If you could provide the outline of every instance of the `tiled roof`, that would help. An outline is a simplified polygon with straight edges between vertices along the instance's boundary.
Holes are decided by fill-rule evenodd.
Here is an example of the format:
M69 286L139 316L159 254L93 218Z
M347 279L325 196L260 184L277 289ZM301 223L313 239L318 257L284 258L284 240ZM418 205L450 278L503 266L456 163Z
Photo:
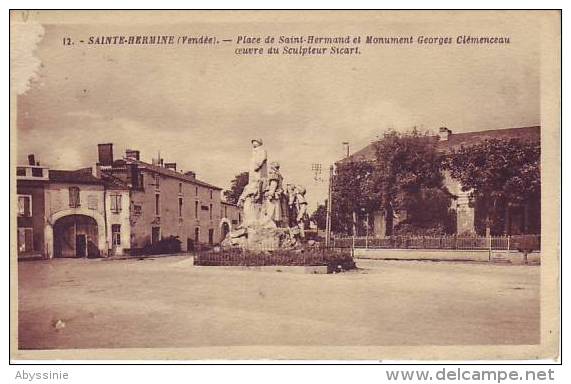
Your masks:
M439 141L438 146L441 150L448 151L458 148L462 146L466 146L491 139L508 138L516 138L525 141L540 141L540 126L533 126L531 127L513 128L481 131L461 133L456 134L452 133L446 141Z
M222 190L222 188L213 185L202 181L195 178L191 176L175 171L171 169L160 166L147 163L142 161L129 158L126 158L125 161L129 163L134 163L139 165L142 167L165 176L176 178L180 180L190 182L204 187L213 189L218 190Z
M49 170L49 181L62 183L85 184L89 184L104 185L116 189L128 189L127 184L117 178L107 174L102 173L100 178L93 176L91 167L77 170Z
M105 183L107 187L114 189L121 189L128 190L129 186L125 182L114 176L104 172L101 172L101 177L102 179Z
M438 148L443 151L447 152L454 149L461 147L462 145L467 146L489 139L496 138L516 138L527 141L540 141L540 126L531 126L533 127L512 128L480 131L460 133L451 133L447 140L442 140L438 142ZM375 151L375 141L350 156L339 161L341 163L352 161L370 161L374 160L376 156Z
M72 171L68 170L49 170L49 180L52 182L72 183L85 184L97 184L104 185L104 181L92 175L91 168L85 168L81 169Z

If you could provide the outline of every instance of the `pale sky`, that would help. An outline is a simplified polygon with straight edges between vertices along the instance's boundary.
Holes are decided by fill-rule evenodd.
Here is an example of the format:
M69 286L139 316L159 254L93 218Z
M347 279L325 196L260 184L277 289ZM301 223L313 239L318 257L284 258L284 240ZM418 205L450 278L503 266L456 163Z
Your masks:
M18 161L25 164L27 153L35 153L43 164L59 169L71 169L94 165L97 157L97 143L113 142L115 158L123 156L126 148L139 149L143 160L150 162L159 150L166 162L176 162L179 169L195 171L200 179L227 189L234 175L247 169L250 156L250 138L262 137L271 161L280 161L285 181L306 185L311 209L326 197L326 184L313 181L311 163L322 163L325 179L328 166L344 156L343 141L349 141L352 152L360 149L388 128L407 130L414 126L435 130L444 125L454 132L462 132L536 125L540 124L538 36L535 26L501 22L497 19L467 23L455 23L454 18L443 18L438 22L414 23L393 18L382 21L366 19L336 23L285 22L281 23L198 23L119 25L48 25L27 27L39 41L34 57L39 59L36 73L18 98L17 131ZM345 57L243 57L234 55L234 45L197 47L165 46L85 46L63 47L62 38L68 35L78 40L101 34L164 34L213 35L219 38L236 38L239 34L266 35L399 35L509 35L513 43L507 46L362 46L362 55Z

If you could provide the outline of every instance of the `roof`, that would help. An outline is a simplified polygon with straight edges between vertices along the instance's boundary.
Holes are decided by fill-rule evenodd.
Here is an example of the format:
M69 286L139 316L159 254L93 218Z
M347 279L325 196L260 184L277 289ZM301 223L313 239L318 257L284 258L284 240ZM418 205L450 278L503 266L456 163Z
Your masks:
M204 187L213 189L218 190L222 190L222 188L213 185L200 180L188 175L175 171L171 169L137 160L130 158L123 159L128 163L137 164L143 168L149 169L151 171L164 175L164 176L176 178L180 180L193 183Z
M540 126L530 126L532 127L511 128L459 133L450 133L448 140L439 140L438 145L439 149L447 152L458 148L462 146L466 146L494 138L518 138L527 141L540 141ZM376 158L375 141L350 156L339 161L340 164L348 161L371 161Z
M93 176L92 172L92 168L85 168L77 170L49 170L49 181L53 182L79 184L86 184L103 185L115 189L129 189L126 183L117 178L107 174L102 173L100 178Z
M95 177L92 173L91 168L83 168L85 169L73 170L75 171L67 170L49 170L49 178L50 182L72 183L79 184L96 184L103 185L104 183L102 179Z
M531 127L513 128L479 131L453 134L450 134L448 140L443 141L439 141L438 145L439 149L449 151L463 146L467 146L490 139L503 139L516 138L525 141L540 142L540 126L533 126Z
M103 181L104 181L106 186L112 189L119 189L128 190L130 189L127 183L126 183L120 179L114 176L104 172L101 172L101 177Z

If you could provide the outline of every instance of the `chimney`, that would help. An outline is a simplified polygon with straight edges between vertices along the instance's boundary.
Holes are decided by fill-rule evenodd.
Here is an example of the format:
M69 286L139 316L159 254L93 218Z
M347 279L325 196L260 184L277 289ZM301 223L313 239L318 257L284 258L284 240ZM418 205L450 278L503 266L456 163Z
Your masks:
M170 169L174 171L176 171L177 168L176 163L165 163L165 168Z
M125 157L131 159L133 159L139 161L140 159L140 151L138 150L127 149L126 152Z
M192 178L196 178L196 173L192 171L188 171L183 174Z
M113 162L113 144L111 143L108 143L104 144L98 144L98 163L103 166L111 166Z
M34 154L29 154L28 157L28 164L33 166L36 165L35 157Z
M452 131L445 127L440 127L439 130L439 140L442 141L447 141L449 137L452 133Z
M97 178L99 178L101 177L101 173L100 164L98 163L91 168L92 172L92 175Z

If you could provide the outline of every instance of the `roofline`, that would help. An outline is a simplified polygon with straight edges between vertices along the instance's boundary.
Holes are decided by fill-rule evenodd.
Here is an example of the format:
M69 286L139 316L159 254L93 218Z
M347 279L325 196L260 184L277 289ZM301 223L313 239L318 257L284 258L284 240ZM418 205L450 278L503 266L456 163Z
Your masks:
M217 190L223 190L223 188L218 187L195 178L192 178L188 176L170 169L151 164L143 161L130 158L123 158L127 162L139 164L145 166L156 167L161 169L161 173L174 178L196 184L200 186ZM149 171L156 172L152 168L148 168Z

